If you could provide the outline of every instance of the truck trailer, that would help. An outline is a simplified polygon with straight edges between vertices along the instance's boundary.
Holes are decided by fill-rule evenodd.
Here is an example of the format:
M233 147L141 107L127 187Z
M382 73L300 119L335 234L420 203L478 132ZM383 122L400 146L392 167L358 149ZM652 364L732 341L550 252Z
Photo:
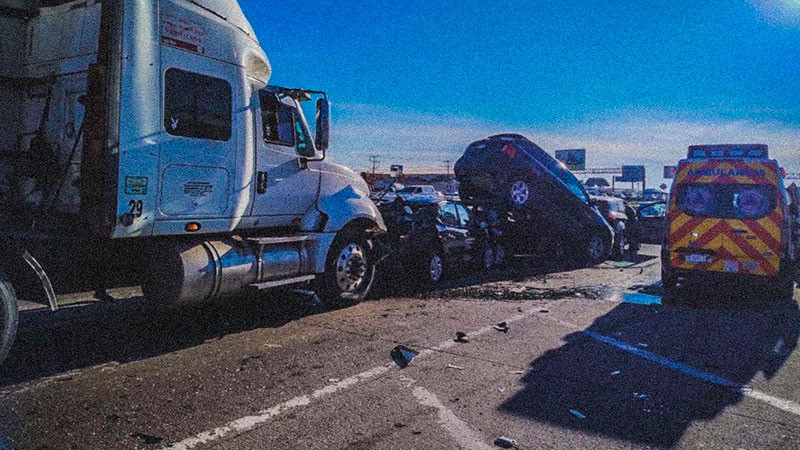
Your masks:
M367 295L375 275L375 239L386 228L363 180L352 171L327 159L330 131L330 102L323 91L268 86L272 67L246 17L235 0L0 0L0 239L4 252L0 287L0 362L9 354L18 326L18 296L59 309L59 293L76 286L104 287L112 279L134 280L141 285L148 305L175 306L234 296L245 291L312 283L320 299L334 306L356 302ZM306 122L303 105L315 100L315 123Z

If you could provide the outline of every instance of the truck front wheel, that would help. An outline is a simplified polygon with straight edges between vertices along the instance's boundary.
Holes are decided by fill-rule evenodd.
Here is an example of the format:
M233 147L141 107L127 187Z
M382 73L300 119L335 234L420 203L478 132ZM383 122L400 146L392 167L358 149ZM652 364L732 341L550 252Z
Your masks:
M10 282L0 272L0 365L4 361L12 346L15 338L18 326L18 307L16 294Z
M316 284L316 292L319 298L329 307L342 307L358 303L367 296L374 280L375 274L375 264L372 243L364 230L353 228L347 228L339 232L332 244L327 257L324 273L317 277Z

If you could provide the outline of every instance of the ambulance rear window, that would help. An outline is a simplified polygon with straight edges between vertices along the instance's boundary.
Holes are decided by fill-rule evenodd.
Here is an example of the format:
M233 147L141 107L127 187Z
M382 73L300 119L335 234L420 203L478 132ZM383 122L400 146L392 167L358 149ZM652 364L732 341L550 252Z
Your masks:
M776 191L774 186L768 185L742 184L687 184L678 187L677 198L678 206L686 213L693 216L716 218L754 219L763 217L776 208Z

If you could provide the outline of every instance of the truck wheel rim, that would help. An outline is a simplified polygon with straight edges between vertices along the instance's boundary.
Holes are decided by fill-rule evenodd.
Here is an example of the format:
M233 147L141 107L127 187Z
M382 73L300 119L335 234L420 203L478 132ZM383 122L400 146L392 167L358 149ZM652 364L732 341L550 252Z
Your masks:
M431 255L429 270L430 279L435 282L438 282L441 278L443 271L443 263L441 257L437 254Z
M603 244L601 238L594 236L589 243L589 254L592 259L596 260L600 259L603 255Z
M367 258L361 246L355 243L350 243L341 250L336 266L337 278L337 283L340 289L345 292L351 292L357 290L363 282L367 273Z
M526 203L529 197L530 191L528 186L526 182L520 180L513 183L511 189L511 196L512 200L515 205L522 205Z

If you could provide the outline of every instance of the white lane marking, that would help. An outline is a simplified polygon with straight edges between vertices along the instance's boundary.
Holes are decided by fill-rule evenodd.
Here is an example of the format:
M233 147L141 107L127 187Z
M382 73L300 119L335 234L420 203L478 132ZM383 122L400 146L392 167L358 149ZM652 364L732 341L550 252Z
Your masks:
M663 356L635 347L611 337L606 336L586 329L583 333L593 339L627 352L639 357L658 364L700 380L733 389L745 396L759 400L784 411L800 416L800 404L786 399L782 399L753 389L741 383L728 380L724 378L672 360Z
M315 391L308 395L299 396L264 410L259 411L257 415L247 416L236 420L210 431L203 432L195 436L170 445L166 449L180 450L189 449L218 440L234 433L239 433L250 430L290 409L311 404L312 401L350 387L360 382L388 372L391 367L390 365L376 366L369 370L345 379Z
M759 391L745 388L741 391L744 395L767 403L777 408L794 414L800 416L800 404L792 401L775 397Z
M310 405L313 400L347 389L361 382L386 373L395 365L389 364L378 366L317 390L309 394L296 397L267 409L261 410L257 414L238 419L212 430L203 432L191 437L164 447L164 450L187 450L216 441L220 439L251 430L263 423L268 421L290 409ZM422 350L415 360L450 348L459 344L451 339L438 344L439 345ZM504 321L508 323L518 322L537 313L540 308L534 308L515 315ZM477 337L495 330L492 326L487 326L467 334L471 337Z
M420 386L418 386L411 392L421 405L435 408L437 410L438 422L453 439L458 445L458 447L467 450L491 450L495 447L490 446L484 442L481 435L476 431L469 427L469 425L460 419L449 409L443 405L435 394Z

